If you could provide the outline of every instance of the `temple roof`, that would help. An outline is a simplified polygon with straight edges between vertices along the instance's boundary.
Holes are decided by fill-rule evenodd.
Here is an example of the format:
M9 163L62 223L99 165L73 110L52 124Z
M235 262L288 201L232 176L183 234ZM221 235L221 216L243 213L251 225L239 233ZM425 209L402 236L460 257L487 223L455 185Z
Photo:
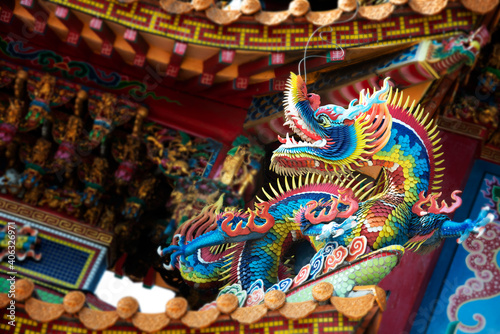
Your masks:
M314 289L310 300L302 302L286 302L285 293L278 290L267 292L262 303L244 307L239 307L237 297L232 294L225 294L218 297L216 301L199 310L188 310L188 303L184 298L180 297L169 300L166 304L165 312L151 314L140 312L137 300L132 297L124 297L118 303L116 310L104 311L89 308L85 306L87 296L79 291L69 292L64 298L62 304L58 304L42 301L32 296L35 289L34 283L27 279L22 279L16 282L16 293L13 299L17 306L22 308L32 320L44 323L49 322L53 324L60 318L75 324L81 322L83 326L91 330L115 330L115 324L124 323L129 323L127 329L135 328L149 333L158 331L164 328L174 330L183 325L193 329L205 328L212 325L216 327L239 324L246 325L256 323L267 317L278 319L296 320L314 316L316 314L328 313L330 317L344 316L351 325L355 324L364 329L371 321L379 311L383 312L386 308L386 292L377 286L369 289L368 294L359 297L345 298L332 296L333 286L329 283L321 283ZM0 306L4 311L11 301L7 293L0 293Z
M356 14L356 0L348 0L332 1L332 7L327 10L315 11L308 0L294 0L289 2L287 10L273 11L263 9L260 0L254 0L232 1L238 3L237 7L231 3L226 6L222 6L213 0L194 0L190 1L170 0L160 0L159 5L166 12L170 14L192 14L205 16L214 23L224 25L239 21L254 21L267 26L277 25L286 22L306 21L318 26L331 24L342 20L342 14L354 14L360 18L379 21L387 18L395 12L402 9L422 15L435 15L448 6L458 1L454 0L394 0L372 1L360 1L360 6ZM498 4L498 0L477 1L471 0L461 0L462 5L473 12L480 14L484 14L490 11ZM158 5L158 1L147 0L143 1L131 0L123 0L124 4L138 2L142 4ZM337 8L333 7L337 3Z
M250 15L240 15L238 21L225 26L212 22L209 11L226 11L208 3L208 7L202 10L202 1L185 2L173 1L162 2L163 10L155 1L143 1L126 4L101 0L92 1L76 0L69 2L61 0L35 1L8 1L2 4L0 19L0 28L7 41L12 31L34 30L27 37L32 48L50 51L60 62L53 65L58 70L52 74L66 76L63 72L76 62L94 70L102 78L119 73L123 81L143 83L149 92L143 102L154 110L158 99L165 97L172 100L173 90L182 91L188 95L179 94L177 99L195 95L205 100L213 100L212 110L224 110L228 113L245 114L253 96L269 94L282 91L290 71L297 72L299 62L304 55L304 47L308 45L308 55L321 56L307 60L308 74L325 69L332 70L402 49L427 38L440 38L472 30L478 21L478 16L458 3L445 2L445 9L434 15L422 15L411 8L416 4L394 6L390 1L381 5L360 7L356 19L346 9L348 2L340 0L339 5L347 12L339 16L339 20L322 38L317 35L308 40L316 27L306 19L319 13L311 11L300 18L298 12L273 26L264 25L254 19L264 11ZM393 6L395 11L384 22L383 30L377 24L361 17L365 7ZM9 56L27 61L25 39L13 39ZM102 90L117 91L104 80L97 80ZM307 1L292 1L289 11L297 11L300 3L309 6ZM178 8L184 6L193 7L186 13L180 15ZM47 70L47 63L40 63L40 70ZM36 63L31 60L28 66L37 68ZM166 123L172 124L172 120L164 119ZM194 104L190 111L199 108Z

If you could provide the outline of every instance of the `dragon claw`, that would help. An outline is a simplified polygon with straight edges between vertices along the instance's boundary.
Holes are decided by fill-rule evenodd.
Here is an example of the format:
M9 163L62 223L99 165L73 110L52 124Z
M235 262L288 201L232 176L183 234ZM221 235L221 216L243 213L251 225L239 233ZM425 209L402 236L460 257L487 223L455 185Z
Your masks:
M164 256L170 253L170 264L166 265L164 263L164 267L168 270L173 270L177 263L177 259L180 255L181 259L181 262L185 262L185 254L184 250L185 246L181 244L182 245L171 245L168 247L161 250L161 256Z
M485 226L490 223L495 219L494 214L490 212L492 210L486 206L481 209L481 210L476 220L466 219L463 224L467 224L467 228L463 232L457 242L460 243L464 242L470 235L472 233L476 234L477 238L481 237L485 231Z
M316 236L316 240L323 240L328 239L332 240L342 235L353 228L357 225L357 221L355 220L356 216L351 216L346 219L340 224L335 222L331 222L322 226L322 229L320 234Z

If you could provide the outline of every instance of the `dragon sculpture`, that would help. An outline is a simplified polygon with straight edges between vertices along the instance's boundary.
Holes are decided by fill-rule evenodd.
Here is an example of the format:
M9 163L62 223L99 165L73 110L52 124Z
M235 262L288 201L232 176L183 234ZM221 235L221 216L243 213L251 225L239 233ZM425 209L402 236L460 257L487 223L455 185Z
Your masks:
M222 210L222 199L203 210L201 214L180 226L170 246L159 250L167 269L178 269L184 281L198 289L217 289L237 282L246 290L258 279L262 279L264 287L268 289L289 275L285 257L294 243L302 239L308 240L316 252L322 251L326 244L348 247L355 238L366 238L366 253L404 247L419 252L426 252L437 246L443 238L452 237L464 241L471 233L479 234L493 217L485 207L476 219L459 222L452 221L444 214L453 212L461 203L458 192L452 193L453 205L437 204L439 186L444 168L437 167L442 163L437 126L429 119L424 110L390 88L387 79L381 89L370 93L361 92L359 102L353 100L347 108L335 105L320 106L320 96L309 94L302 78L292 73L289 79L284 100L286 123L300 140L288 135L279 139L282 144L272 154L271 169L284 176L271 191L262 190L269 199L255 204L255 209L244 212L231 209ZM381 170L373 183L364 182L358 172L369 168Z

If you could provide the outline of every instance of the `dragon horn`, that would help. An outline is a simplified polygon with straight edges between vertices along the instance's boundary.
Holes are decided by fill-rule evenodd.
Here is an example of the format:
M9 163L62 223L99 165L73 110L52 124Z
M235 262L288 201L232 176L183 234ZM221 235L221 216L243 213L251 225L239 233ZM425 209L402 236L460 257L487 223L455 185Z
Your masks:
M216 212L216 214L219 214L223 206L224 194L222 194L219 198L215 204Z

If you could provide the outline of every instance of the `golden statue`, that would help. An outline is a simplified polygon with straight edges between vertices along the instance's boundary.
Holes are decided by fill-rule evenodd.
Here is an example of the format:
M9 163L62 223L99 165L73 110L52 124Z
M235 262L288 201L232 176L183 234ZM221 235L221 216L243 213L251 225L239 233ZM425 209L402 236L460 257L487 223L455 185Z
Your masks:
M92 166L88 172L86 174L85 181L94 183L102 186L104 182L105 175L108 168L108 162L105 158L99 157L95 157L93 161Z
M63 199L61 198L59 193L57 190L53 189L45 189L43 196L43 198L38 202L38 206L42 206L46 205L50 208L58 211L62 209L65 203Z
M479 111L476 111L473 116L474 116L474 122L488 127L491 128L495 128L495 130L498 126L498 109L494 106L488 106L488 107Z
M81 119L77 116L70 116L66 127L66 132L63 138L65 138L63 140L70 143L76 143L81 132L83 128L83 123Z
M500 148L500 131L496 131L490 138L488 142L488 144L497 148Z
M40 186L39 187L35 187L29 190L24 194L23 201L29 205L35 206L38 204L39 200L43 193L43 188L44 187Z
M21 120L23 110L24 102L16 98L12 98L14 99L9 99L9 106L7 109L3 109L0 115L0 120L3 121L0 125L0 146L6 145L12 142L17 131Z
M63 201L63 205L61 209L64 209L64 213L65 212L69 215L73 216L77 218L80 216L82 201L82 195L75 191L72 191L68 192L67 196Z
M44 167L46 164L48 160L51 146L51 143L47 140L43 138L39 138L36 142L31 152L30 156L28 160L31 164L35 164L39 166Z
M258 171L252 168L249 172L247 165L243 165L242 171L242 175L237 179L232 184L238 186L238 194L239 196L243 196L245 192L246 189L254 183L254 179Z
M83 217L84 221L89 224L93 226L95 226L97 223L102 210L102 206L94 206L86 211Z
M41 79L40 81L35 84L35 88L34 95L36 99L37 99L43 100L50 104L50 99L51 101L53 95L56 82L56 78L48 74L45 74Z
M5 112L5 114L2 118L4 123L7 123L12 125L16 127L16 129L19 125L21 119L23 106L24 106L24 102L19 99L15 98L10 98L9 101L9 106Z
M102 215L100 219L99 227L104 230L108 231L112 231L115 221L115 213L112 207L110 206L106 206Z
M249 149L247 144L238 147L238 148L234 155L228 155L225 160L221 171L219 176L219 180L223 183L229 185L233 185L234 180L243 164L248 165L250 162L250 155Z

